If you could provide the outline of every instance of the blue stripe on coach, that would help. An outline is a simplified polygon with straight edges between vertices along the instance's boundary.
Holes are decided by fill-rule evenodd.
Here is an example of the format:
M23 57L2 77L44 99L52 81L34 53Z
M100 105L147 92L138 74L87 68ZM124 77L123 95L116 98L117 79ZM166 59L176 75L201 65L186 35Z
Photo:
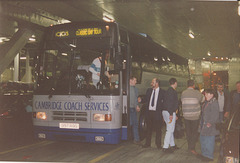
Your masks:
M39 135L41 133L46 135L46 139L53 140L64 140L71 141L86 142L90 142L108 144L119 144L122 136L122 130L121 128L117 129L90 129L86 128L74 129L61 129L57 127L48 127L38 126L34 126L34 131L35 137L39 138L38 137L38 133ZM103 142L95 141L95 136L102 136L104 137L104 141Z

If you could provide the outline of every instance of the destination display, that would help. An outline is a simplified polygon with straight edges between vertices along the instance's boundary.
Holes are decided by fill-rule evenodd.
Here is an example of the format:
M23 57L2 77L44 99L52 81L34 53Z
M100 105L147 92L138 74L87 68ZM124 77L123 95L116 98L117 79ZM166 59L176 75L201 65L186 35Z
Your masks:
M106 34L106 28L100 27L102 28L98 27L93 27L95 28L78 28L74 29L64 30L55 31L55 36L56 38L60 38L77 37L94 37L105 36Z

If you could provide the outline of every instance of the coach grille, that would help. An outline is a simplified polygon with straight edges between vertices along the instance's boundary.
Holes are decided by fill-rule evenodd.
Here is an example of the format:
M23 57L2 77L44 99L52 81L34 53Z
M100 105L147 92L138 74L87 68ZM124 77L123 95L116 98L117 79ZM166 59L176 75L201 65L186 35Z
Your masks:
M87 113L85 112L77 112L61 111L53 111L52 119L58 121L87 121Z

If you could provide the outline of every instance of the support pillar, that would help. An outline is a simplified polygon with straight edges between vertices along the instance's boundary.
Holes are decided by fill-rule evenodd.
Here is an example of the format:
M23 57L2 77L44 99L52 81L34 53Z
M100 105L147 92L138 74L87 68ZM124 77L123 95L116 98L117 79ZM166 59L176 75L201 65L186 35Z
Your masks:
M14 64L13 77L13 81L15 82L19 81L19 53L15 56L14 60Z
M199 84L199 88L202 89L204 85L202 84L204 83L203 80L203 75L202 64L201 60L197 60L195 63L195 76L194 74L195 78L195 81Z
M32 70L30 66L30 57L28 51L26 53L26 65L25 70L26 68L25 73L25 74L22 80L24 82L28 83L32 83L32 74L31 70Z

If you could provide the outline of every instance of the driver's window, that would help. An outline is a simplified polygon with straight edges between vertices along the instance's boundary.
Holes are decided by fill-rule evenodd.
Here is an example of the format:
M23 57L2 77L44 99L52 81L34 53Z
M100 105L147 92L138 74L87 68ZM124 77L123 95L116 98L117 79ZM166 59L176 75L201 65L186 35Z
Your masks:
M75 51L74 54L73 63L71 83L71 92L74 93L85 93L85 91L90 90L96 89L94 85L93 84L93 73L90 71L93 69L96 76L97 76L97 73L96 72L100 70L93 66L93 62L97 62L98 58L100 55L100 53L92 51L88 51L84 50L86 51Z
M56 93L61 94L65 94L69 92L69 88L70 68L70 64L71 52L64 51L60 51L57 56L56 67L56 85L55 90L56 88Z

